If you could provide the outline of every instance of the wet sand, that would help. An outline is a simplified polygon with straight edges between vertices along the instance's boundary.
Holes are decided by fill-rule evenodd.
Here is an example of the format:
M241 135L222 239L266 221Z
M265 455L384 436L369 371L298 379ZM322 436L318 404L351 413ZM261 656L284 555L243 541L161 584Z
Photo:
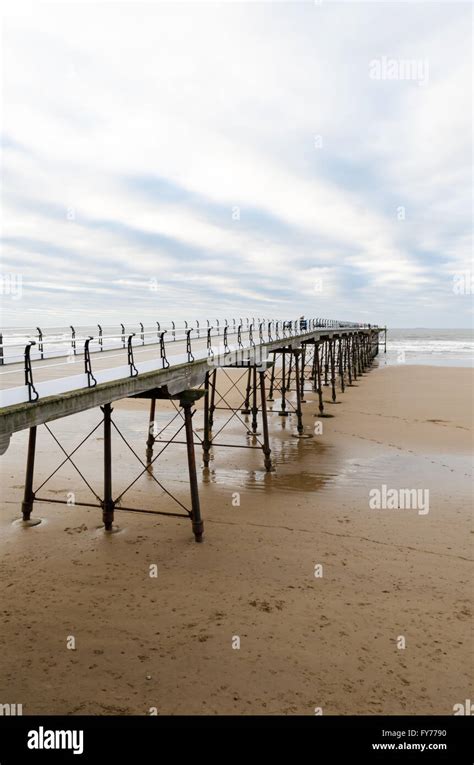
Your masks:
M4 489L0 517L1 630L0 635L0 703L22 703L24 714L149 714L151 709L159 714L314 714L316 707L326 714L452 714L453 705L472 697L470 638L472 605L469 601L472 542L470 511L472 504L472 369L396 366L372 370L325 409L333 416L318 420L316 394L308 393L303 416L307 438L297 439L295 419L270 414L271 447L277 471L266 475L260 450L215 447L209 472L198 470L205 531L205 544L195 544L188 520L117 512L118 534L102 533L99 509L37 503L33 514L44 519L38 527L25 529L11 524L20 512L27 434L16 434L0 464ZM430 489L429 513L422 515L415 509L369 509L368 491L381 487ZM166 448L153 474L187 506L189 499L184 445ZM148 416L144 402L127 401L116 404L114 416L120 429L143 460ZM126 496L125 505L179 512L153 479L144 474ZM90 502L91 495L72 467L65 465L40 493L46 496ZM98 412L88 412L50 425L67 450L75 447L100 419ZM101 492L101 434L98 430L73 458L97 492ZM117 435L114 441L115 490L118 494L140 471L140 464ZM43 427L38 430L37 487L62 460L61 451ZM253 444L242 424L234 419L219 438L227 443ZM158 423L170 418L160 403ZM200 413L194 421L198 436L202 437ZM215 432L228 414L218 412ZM158 577L149 577L153 563L158 567ZM322 565L322 576L314 577L317 565ZM322 421L323 433L314 432Z

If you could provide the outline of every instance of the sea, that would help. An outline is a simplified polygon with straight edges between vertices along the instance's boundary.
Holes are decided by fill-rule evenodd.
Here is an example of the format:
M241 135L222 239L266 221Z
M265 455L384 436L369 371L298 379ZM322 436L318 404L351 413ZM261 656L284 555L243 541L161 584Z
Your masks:
M387 328L387 353L384 355L383 334L381 338L382 345L380 349L379 364L407 364L472 367L474 356L474 334L472 329L431 329L425 328L393 329Z

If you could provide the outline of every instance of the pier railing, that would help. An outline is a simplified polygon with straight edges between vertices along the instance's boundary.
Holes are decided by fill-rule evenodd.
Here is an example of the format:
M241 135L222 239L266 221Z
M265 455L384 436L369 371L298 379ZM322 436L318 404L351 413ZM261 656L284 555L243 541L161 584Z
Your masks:
M146 328L143 323L133 329L122 324L118 333L98 325L96 334L87 334L88 327L70 327L66 336L59 336L52 330L44 332L37 326L35 338L28 337L20 343L14 335L6 335L6 341L1 343L3 365L1 402L3 407L24 403L34 403L42 396L59 395L82 388L92 388L100 384L138 376L142 373L205 360L212 364L216 363L215 359L246 351L252 352L254 364L256 349L269 344L284 343L293 338L302 338L316 331L326 330L330 332L371 329L371 325L319 318L285 320L249 317L230 320L220 320L180 324L173 321L165 325L157 321L153 329ZM34 370L49 369L54 359L55 377L35 385ZM8 374L18 374L18 363L22 366L24 385L8 385ZM105 352L108 366L94 371L93 355ZM145 350L149 351L154 345L158 351L155 357L139 361L138 356ZM83 373L71 375L69 364L77 361L83 363Z
M237 335L239 331L246 332L250 330L278 334L282 336L284 331L294 335L298 329L307 326L312 329L346 327L363 328L371 325L319 318L313 319L280 320L256 317L239 318L209 320L178 323L173 321L165 323L155 322L154 326L145 326L141 321L134 325L121 324L117 326L96 324L96 325L42 328L37 326L34 331L26 328L24 332L6 330L0 331L0 366L8 364L22 363L26 346L30 346L30 357L32 361L85 354L85 343L89 340L94 340L94 345L90 348L90 352L101 352L108 350L126 349L129 336L136 338L133 344L142 346L159 344L162 332L166 333L165 342L186 342L190 329L195 339L206 338L211 327L213 337Z

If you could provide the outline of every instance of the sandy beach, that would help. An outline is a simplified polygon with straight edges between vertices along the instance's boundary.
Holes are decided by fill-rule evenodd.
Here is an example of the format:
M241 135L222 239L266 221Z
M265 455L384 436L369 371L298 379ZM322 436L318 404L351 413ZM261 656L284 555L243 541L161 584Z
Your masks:
M44 520L38 527L25 529L11 524L19 517L28 433L16 433L1 463L3 494L0 518L2 628L0 634L0 702L22 704L24 714L220 714L360 714L452 714L454 705L472 697L470 629L472 606L467 597L472 555L471 507L472 503L472 369L400 365L374 368L325 409L332 416L319 420L315 393L307 393L303 419L307 438L297 439L295 419L269 414L274 473L265 473L260 450L215 447L210 470L203 474L200 449L196 450L206 540L197 546L187 520L116 511L117 533L106 535L100 528L100 511L72 505L35 504L34 515ZM415 509L370 509L369 491L381 487L429 489L429 511L422 515ZM128 400L116 403L114 415L119 426L143 460L148 416L147 403ZM178 445L165 451L153 473L187 505L186 447ZM127 505L176 512L176 504L145 474L127 495ZM99 412L92 411L50 424L66 449L73 449L101 418ZM75 501L89 501L92 495L71 466L64 466L41 493L64 500L73 491ZM39 428L36 487L61 463L62 453L44 427ZM77 465L101 492L101 432L77 453ZM128 485L141 466L119 438L114 441L115 491ZM234 420L225 431L225 441L253 444L240 423ZM194 422L198 436L203 423L198 410ZM154 564L159 575L149 576Z

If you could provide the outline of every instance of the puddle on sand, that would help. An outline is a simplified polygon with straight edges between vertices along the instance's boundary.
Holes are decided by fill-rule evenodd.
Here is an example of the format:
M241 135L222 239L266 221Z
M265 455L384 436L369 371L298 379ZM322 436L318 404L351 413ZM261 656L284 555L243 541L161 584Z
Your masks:
M302 472L284 475L276 472L268 473L264 470L254 470L217 468L219 469L210 469L208 475L203 478L203 483L210 483L227 489L232 488L239 490L254 491L268 493L269 495L273 492L313 492L321 490L327 482L331 480L334 476L316 473Z
M250 417L244 423L234 418L216 440L209 471L202 471L202 451L198 444L195 448L199 482L205 487L213 484L220 491L232 489L258 492L260 497L278 492L309 494L347 488L364 490L385 483L394 486L430 486L437 481L449 482L456 491L455 481L459 482L461 491L472 471L468 457L445 455L421 455L384 450L375 456L345 456L344 451L315 435L307 439L297 439L296 417L280 418L274 414L269 417L271 459L277 471L268 473L264 470L263 455L257 440L246 433ZM187 496L188 482L185 445L166 447L153 468L154 476L172 491L174 485ZM142 467L115 432L113 442L114 470L114 487L118 493L142 471ZM54 423L55 430L69 453L97 422L97 413L82 414L82 420L71 418ZM75 453L74 461L99 488L102 478L101 444L93 442L103 436L99 428L88 443ZM146 422L132 410L122 410L117 415L117 424L142 461L145 456ZM42 433L36 476L39 483L64 456L53 444L57 454L52 454L51 437ZM147 472L133 485L133 490L143 494L143 501L162 492ZM51 484L52 497L65 492L67 487L77 485L77 478L70 464L61 469L71 473L58 475L59 483ZM5 458L11 457L11 469L18 469L15 450L9 450ZM227 417L217 415L213 434L218 432ZM255 449L224 447L220 442L243 446L254 445ZM157 418L159 426L169 421L169 413L164 413ZM18 439L23 455L26 451L26 441L22 433ZM198 422L196 442L202 438ZM165 446L156 444L155 454ZM184 440L181 432L177 439Z
M442 483L445 488L449 484L462 490L463 483L467 487L467 479L472 477L472 468L469 457L462 455L445 455L405 454L387 452L381 455L365 458L360 457L344 459L334 480L335 486L345 487L349 485L355 488L391 484L396 487L430 487Z

